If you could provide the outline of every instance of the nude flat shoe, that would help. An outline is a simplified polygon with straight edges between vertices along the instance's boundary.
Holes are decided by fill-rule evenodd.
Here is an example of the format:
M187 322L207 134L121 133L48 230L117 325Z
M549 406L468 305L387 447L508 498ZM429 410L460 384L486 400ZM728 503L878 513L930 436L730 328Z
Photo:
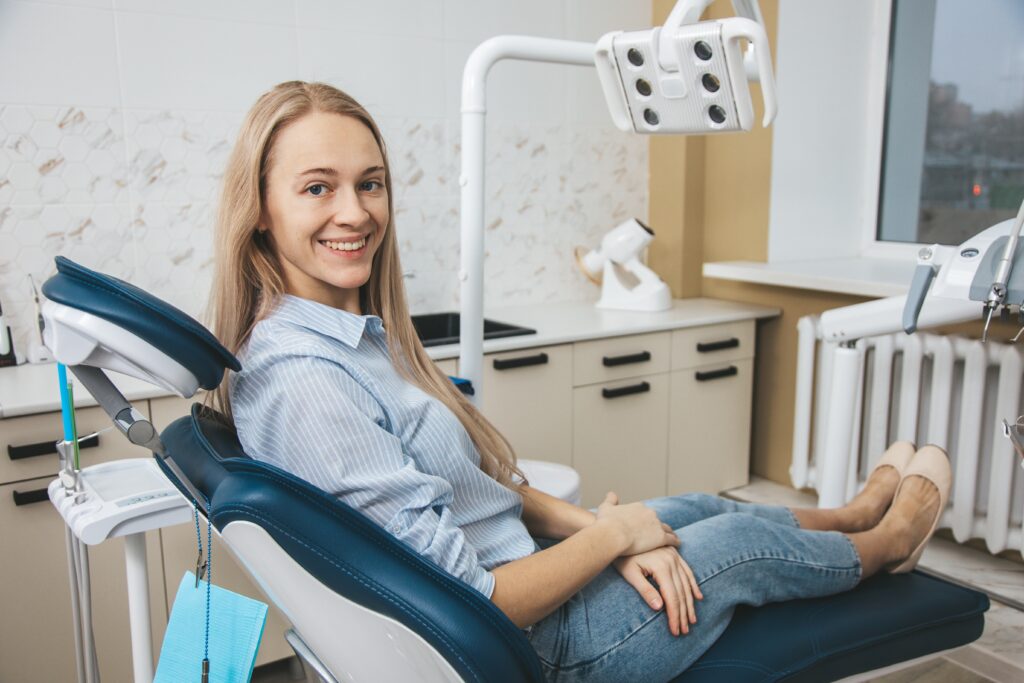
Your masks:
M920 476L933 483L939 491L939 504L931 528L910 555L897 566L885 568L890 574L907 573L915 568L926 546L936 529L947 504L952 484L952 472L948 457L943 449L933 445L927 445L917 451L904 473L894 498L898 498L904 482L911 476Z
M891 466L897 471L902 479L905 471L915 454L916 450L915 445L908 441L896 441L886 450L870 473L868 478L878 469L885 466Z

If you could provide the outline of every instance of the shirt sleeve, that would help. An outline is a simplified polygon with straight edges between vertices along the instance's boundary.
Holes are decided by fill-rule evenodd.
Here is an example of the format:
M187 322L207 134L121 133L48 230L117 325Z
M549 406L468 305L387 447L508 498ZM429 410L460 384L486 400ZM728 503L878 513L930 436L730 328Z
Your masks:
M295 356L278 357L237 375L232 386L232 410L241 442L249 455L279 467L340 498L343 502L360 510L407 545L490 598L494 585L494 576L480 565L475 551L451 517L452 486L447 480L419 471L414 461L404 452L400 438L388 430L387 416L378 402L338 363L319 356Z

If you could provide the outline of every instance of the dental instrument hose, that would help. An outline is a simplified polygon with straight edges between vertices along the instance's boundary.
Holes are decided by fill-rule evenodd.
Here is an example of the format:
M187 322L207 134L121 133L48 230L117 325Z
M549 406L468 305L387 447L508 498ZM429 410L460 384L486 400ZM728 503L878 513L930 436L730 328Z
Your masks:
M91 608L91 579L87 546L73 534L69 526L65 526L69 581L74 632L77 676L79 683L100 683ZM62 415L63 439L58 448L62 469L61 475L69 474L65 470L70 469L74 483L68 488L69 480L64 479L66 495L74 496L80 494L78 473L80 466L80 457L74 411L73 386L67 376L66 365L57 363Z
M203 548L199 522L198 501L194 501L194 518L197 537L198 555L196 573L196 588L205 573L206 583L205 621L204 632L204 655L201 665L201 683L209 683L209 659L208 655L209 647L211 603L212 567L212 509L209 499L204 496L206 504L207 528L206 562L202 564Z

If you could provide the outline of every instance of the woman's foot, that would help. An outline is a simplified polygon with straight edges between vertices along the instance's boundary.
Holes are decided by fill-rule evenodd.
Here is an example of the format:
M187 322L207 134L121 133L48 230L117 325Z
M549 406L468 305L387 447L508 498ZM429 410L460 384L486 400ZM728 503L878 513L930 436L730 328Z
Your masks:
M885 568L892 573L910 572L916 565L927 543L937 527L949 495L952 483L952 474L948 458L943 450L935 446L926 446L917 453L905 472L891 507L879 525L890 537L890 556Z
M809 530L839 531L845 533L863 532L873 528L882 520L893 499L904 471L916 452L912 443L904 441L895 443L888 448L870 474L862 491L844 507L835 509L791 509L801 528Z
M846 526L839 531L850 532L867 531L880 523L892 503L903 474L915 454L915 448L912 443L905 441L893 443L886 451L870 474L862 491L843 508L839 510Z

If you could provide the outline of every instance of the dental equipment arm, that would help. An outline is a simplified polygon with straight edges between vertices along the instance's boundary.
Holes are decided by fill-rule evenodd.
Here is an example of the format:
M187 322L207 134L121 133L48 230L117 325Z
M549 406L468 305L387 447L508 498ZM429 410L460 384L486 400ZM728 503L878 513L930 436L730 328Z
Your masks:
M753 112L746 74L750 63L756 62L765 108L764 125L770 124L776 113L774 80L767 38L757 0L733 0L738 17L695 23L712 0L679 0L672 14L667 38L660 27L631 33L615 32L607 34L597 44L520 36L500 36L484 41L471 54L463 71L462 94L460 268L459 272L461 308L459 370L476 391L470 400L479 405L482 395L485 128L486 118L486 79L491 67L500 60L512 59L596 67L614 123L622 130L644 133L701 133L749 130L753 124ZM669 61L676 71L662 69L661 51L672 48ZM630 60L630 49L648 54L639 66ZM686 94L693 86L684 80L692 75L705 91ZM641 73L665 76L664 80L634 79ZM636 90L641 80L650 88L650 96ZM751 45L745 58L741 50L743 40ZM699 65L691 56L700 43ZM688 72L680 71L684 50Z
M991 319L995 309L1005 303L1007 294L1007 287L1012 266L1016 253L1016 249L1021 229L1024 224L1024 202L1022 202L1008 241L998 264L995 278L990 288L985 304L985 322L983 330L982 341L986 340Z
M102 369L83 365L76 365L69 368L108 415L114 424L132 444L142 446L153 452L160 462L169 469L188 491L194 503L205 509L205 499L184 474L173 460L169 458L154 426L130 404Z

